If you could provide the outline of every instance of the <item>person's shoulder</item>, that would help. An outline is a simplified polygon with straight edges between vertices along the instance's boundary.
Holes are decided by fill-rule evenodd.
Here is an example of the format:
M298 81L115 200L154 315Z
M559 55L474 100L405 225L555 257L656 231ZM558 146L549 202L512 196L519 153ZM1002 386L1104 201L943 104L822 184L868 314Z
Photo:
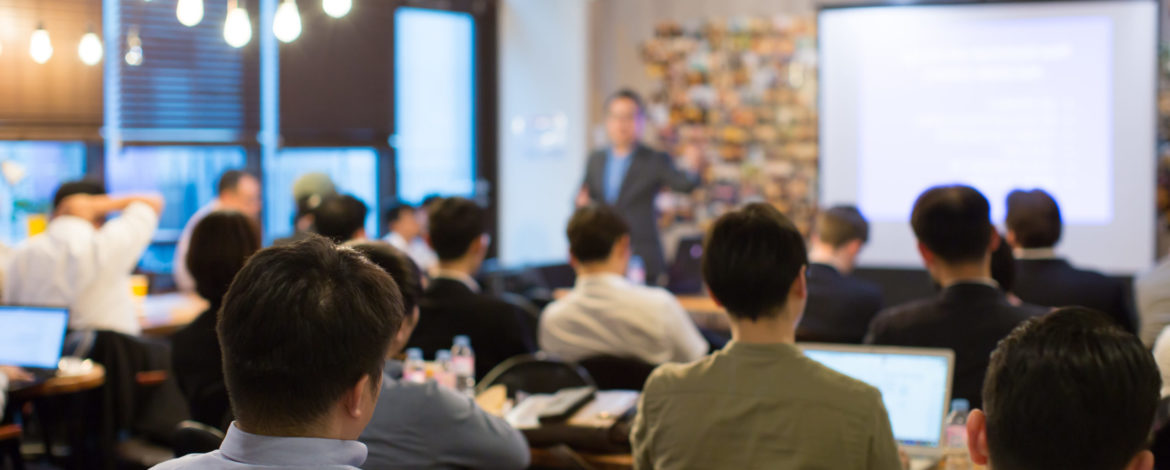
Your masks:
M805 382L810 386L819 388L822 395L838 406L860 410L868 409L876 403L881 405L881 397L880 392L876 387L832 369L806 357L804 361L807 371L811 377Z
M172 470L208 468L211 462L216 459L215 455L219 452L215 451L216 452L204 454L193 454L169 460L153 466L150 470Z
M936 300L932 298L926 298L911 301L885 308L878 312L875 318L875 321L902 323L911 322L915 321L921 316L934 311L936 307Z
M688 363L664 363L655 368L645 383L643 393L658 396L675 393L684 393L689 390L688 385L696 381L703 382L704 371L711 367L711 363L715 360L715 355L708 355L696 361Z

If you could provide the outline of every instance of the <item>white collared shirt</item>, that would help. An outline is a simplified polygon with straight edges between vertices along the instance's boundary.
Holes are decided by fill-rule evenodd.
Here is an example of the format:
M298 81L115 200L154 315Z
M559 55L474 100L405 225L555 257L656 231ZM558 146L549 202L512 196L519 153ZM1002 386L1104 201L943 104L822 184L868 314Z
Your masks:
M539 338L542 349L565 360L574 361L604 355L638 359L653 365L669 362L690 362L705 356L709 347L690 317L673 295L664 289L635 285L621 276L612 274L578 276L575 287L566 297L549 305L541 316Z
M438 261L437 256L424 240L417 238L408 242L402 235L392 231L382 239L386 242L408 255L424 273L429 273L436 268Z
M56 217L48 226L46 232L29 239L15 249L9 261L3 294L5 303L27 305L66 306L70 308L70 328L108 330L137 336L140 329L130 285L130 276L142 255L150 244L159 222L159 215L147 204L137 202L129 205L119 217L110 220L98 230L87 220L71 216Z

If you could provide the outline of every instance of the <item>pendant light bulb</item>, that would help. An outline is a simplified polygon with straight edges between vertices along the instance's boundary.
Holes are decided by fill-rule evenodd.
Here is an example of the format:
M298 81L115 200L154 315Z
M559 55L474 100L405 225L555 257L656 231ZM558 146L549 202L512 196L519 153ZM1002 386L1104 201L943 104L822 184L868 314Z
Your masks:
M228 12L224 27L224 37L227 43L234 48L238 48L242 47L248 43L252 37L252 27L250 18L246 9L237 4Z
M299 13L295 0L284 0L275 13L273 29L276 37L282 42L289 43L297 39L300 35L302 31L301 19Z
M127 36L127 51L124 57L125 62L131 66L138 66L142 64L144 57L141 40L137 27L131 28Z
M196 26L202 21L204 14L204 9L203 0L178 0L176 11L176 15L181 24L190 27Z
M340 18L348 14L352 7L352 0L322 0L322 6L325 12L330 16L334 18Z
M53 49L49 34L43 25L38 25L38 29L34 31L30 39L29 53L33 60L39 64L44 64L50 59L53 53Z
M83 63L92 66L100 62L103 55L103 46L101 41L91 28L81 39L78 46L78 54Z

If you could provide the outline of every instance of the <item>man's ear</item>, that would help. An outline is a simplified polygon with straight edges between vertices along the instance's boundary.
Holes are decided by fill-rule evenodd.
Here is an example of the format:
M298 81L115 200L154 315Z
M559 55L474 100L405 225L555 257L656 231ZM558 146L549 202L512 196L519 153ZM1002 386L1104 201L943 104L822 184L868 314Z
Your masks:
M967 424L967 438L969 454L972 462L978 465L987 466L990 458L987 441L986 430L986 415L980 410L977 409L972 411L968 417Z
M1008 229L1005 235L1005 241L1012 247L1018 247L1018 243L1016 234L1012 230Z
M858 256L864 245L864 242L860 239L856 239L847 243L845 247L849 253L850 257L855 259Z
M369 375L363 374L361 378L349 389L345 393L342 398L343 400L342 405L347 416L354 419L359 419L363 417L366 403L377 400L377 396L380 388L380 384L373 384Z
M991 233L991 239L989 245L988 253L992 253L999 249L1001 243L1003 242L997 231L993 229Z
M1155 459L1151 451L1147 450L1143 450L1137 454L1126 468L1126 470L1153 470Z
M801 267L797 277L794 281L790 290L789 296L795 296L800 299L804 299L808 297L807 276L807 265Z
M924 243L918 241L917 246L918 251L924 262L924 264L928 269L934 264L935 260L935 255L928 249Z

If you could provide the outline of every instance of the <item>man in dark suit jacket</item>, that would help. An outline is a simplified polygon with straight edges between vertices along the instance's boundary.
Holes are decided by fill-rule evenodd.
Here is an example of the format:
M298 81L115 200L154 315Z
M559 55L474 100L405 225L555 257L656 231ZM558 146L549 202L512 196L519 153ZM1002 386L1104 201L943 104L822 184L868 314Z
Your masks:
M1016 190L1007 196L1007 239L1014 249L1016 258L1016 277L1014 293L1025 302L1051 307L1070 306L1081 306L1105 312L1121 327L1132 333L1137 333L1136 319L1130 301L1129 285L1097 272L1074 268L1067 260L1057 256L1053 248L1058 243L1062 233L1062 219L1058 204L1051 195L1039 188L1028 191Z
M610 148L596 151L589 155L583 183L577 199L577 206L582 207L595 202L613 206L629 224L633 252L643 260L648 284L661 284L660 276L665 272L665 260L657 225L656 197L664 187L681 192L690 192L699 185L698 169L699 155L689 155L685 164L689 167L686 172L677 170L670 155L653 150L640 142L646 112L639 96L631 90L621 90L606 101L606 129L611 144Z
M861 343L873 318L883 306L883 293L877 285L850 276L862 247L868 240L869 224L855 206L836 206L823 211L817 216L810 239L808 278L808 299L806 309L797 329L796 336L798 341L857 344Z
M943 186L929 189L918 197L912 213L911 223L918 242L918 249L930 274L944 289L934 298L916 301L882 311L873 321L866 339L868 344L952 349L956 354L952 396L968 400L973 408L982 407L981 392L990 356L1000 339L1008 335L1017 325L1031 317L1044 314L1043 308L1027 305L1017 307L1010 304L991 276L991 254L1000 242L990 221L990 207L985 197L973 188L966 186Z
M476 357L476 378L481 380L493 367L514 356L531 353L536 350L534 336L523 316L524 312L508 303L484 294L473 276L477 273L484 259L489 242L486 232L486 217L483 210L472 201L462 198L447 198L440 203L429 217L428 241L435 250L439 259L439 270L420 300L420 318L407 347L421 349L428 358L433 357L438 350L451 348L455 335L468 335Z

